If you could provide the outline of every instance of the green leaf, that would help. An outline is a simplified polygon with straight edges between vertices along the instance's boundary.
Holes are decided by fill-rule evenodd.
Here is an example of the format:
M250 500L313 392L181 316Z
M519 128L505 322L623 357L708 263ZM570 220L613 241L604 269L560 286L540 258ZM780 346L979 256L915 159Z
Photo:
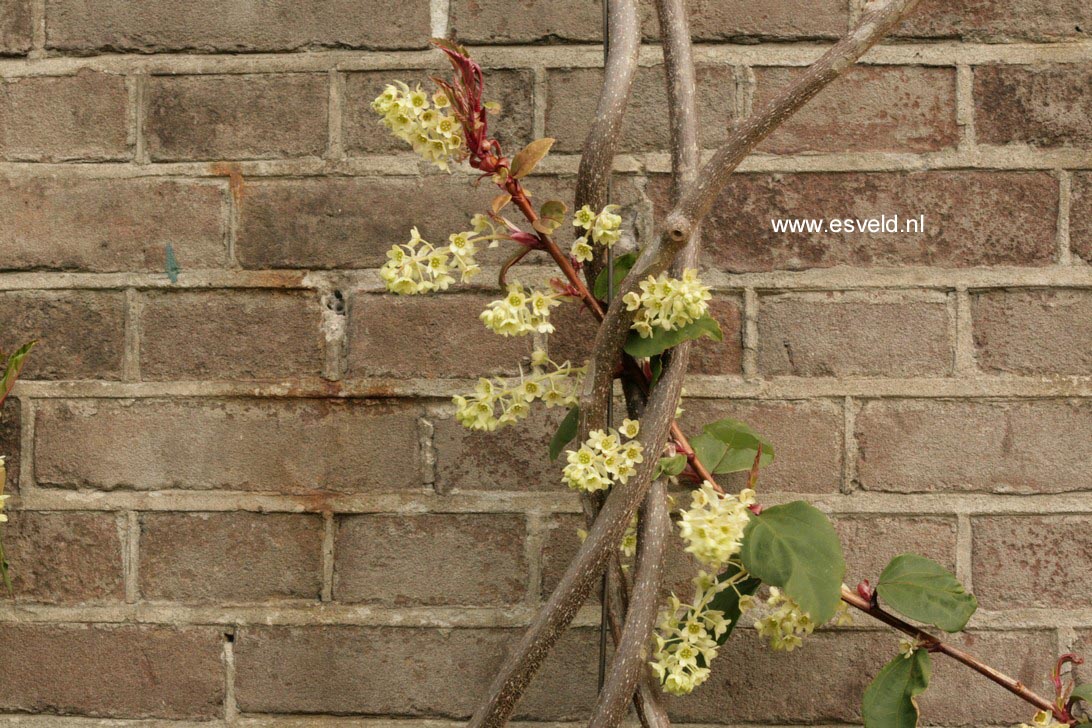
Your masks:
M862 707L863 720L865 728L916 728L919 716L916 698L928 688L931 675L931 659L927 650L919 649L909 656L898 655L885 665L876 676L864 693Z
M511 177L518 179L527 176L547 154L554 143L555 139L547 137L532 141L513 157L510 165Z
M679 454L674 456L661 458L658 462L654 476L654 480L665 476L676 476L684 470L687 463L687 459L685 454Z
M762 583L758 578L750 577L736 584L734 589L730 587L717 594L710 603L709 608L724 612L724 618L730 622L727 630L716 640L718 644L722 645L726 643L742 614L740 607L740 597L754 594ZM726 571L717 579L722 582L731 578L739 572L739 566L733 562L730 562Z
M544 202L540 209L540 217L533 223L533 227L538 231L551 236L563 222L567 207L564 203L558 200L549 200Z
M1092 683L1085 683L1075 686L1071 694L1071 700L1081 700L1092 705Z
M845 564L838 537L827 516L802 500L769 508L752 518L745 530L741 551L742 564L751 574L768 584L780 587L819 625L832 619L840 599L841 586L845 572Z
M624 348L627 353L636 358L647 358L660 354L668 349L676 346L684 341L697 339L707 336L717 341L723 341L723 334L716 320L707 315L681 328L668 331L660 328L655 328L651 337L643 338L634 330L630 333Z
M775 457L775 451L773 445L743 422L729 418L725 418L709 424L703 428L704 432L725 445L726 449L714 464L702 461L714 474L724 474L743 471L749 471L752 467L760 445L762 453L758 466L764 467L772 463Z
M165 271L169 279L172 284L177 283L181 269L178 262L172 245L168 243L165 250L166 260L166 267Z
M24 365L26 357L37 342L31 341L20 348L8 357L4 369L2 376L0 376L0 405L2 405L7 395L10 391L19 375Z
M716 466L724 457L727 452L727 445L711 435L704 432L690 439L690 443L699 462L707 468L710 472L714 472Z
M579 410L578 406L573 406L562 421L552 438L549 444L549 456L551 461L556 460L563 448L576 437L579 421Z
M618 291L620 285L637 260L637 254L632 252L617 257L614 261L613 268L613 290ZM593 286L593 292L596 298L603 300L608 300L608 281L605 267L597 276Z
M912 619L935 626L948 632L957 632L962 630L977 608L977 601L950 572L936 562L921 556L909 553L894 557L881 574L876 589L880 597L894 610Z
M649 362L651 377L649 385L651 387L655 387L661 377L663 368L663 360L661 356L654 356L650 358Z

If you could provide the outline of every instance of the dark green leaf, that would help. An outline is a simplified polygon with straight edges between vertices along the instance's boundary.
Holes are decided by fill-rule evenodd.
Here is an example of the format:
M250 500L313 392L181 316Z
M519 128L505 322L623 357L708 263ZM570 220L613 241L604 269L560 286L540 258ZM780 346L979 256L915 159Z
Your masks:
M724 474L751 470L761 444L762 454L758 465L763 468L773 462L775 455L774 447L770 442L749 428L745 423L730 418L726 418L709 424L703 428L704 432L724 444L726 449L715 463L703 462L714 474Z
M651 337L643 338L635 331L631 332L624 348L627 353L636 358L648 358L659 354L685 341L698 339L706 336L717 341L723 341L723 334L716 320L707 315L681 328L668 331L660 328L655 328Z
M864 728L916 728L919 716L916 698L928 688L931 675L931 659L927 650L919 649L908 657L901 654L895 657L882 668L864 693L862 709Z
M841 586L845 572L845 564L838 537L827 516L802 500L769 508L752 518L745 530L740 556L744 566L751 574L768 584L779 587L819 624L827 622L834 614L840 599Z
M904 554L893 558L881 574L876 589L880 597L894 610L912 619L936 626L948 632L957 632L962 630L977 608L977 601L950 572L934 561L915 554Z
M618 291L620 285L623 280L637 260L637 254L630 252L617 257L614 261L613 268L613 290ZM608 296L608 282L606 268L604 268L596 278L593 287L593 292L596 298L603 300L607 300Z
M556 460L563 448L576 437L579 420L579 407L573 406L562 421L552 438L549 444L549 452L550 460Z
M1071 693L1071 699L1076 700L1081 700L1092 705L1092 683L1085 683L1076 686Z
M686 455L679 454L674 456L661 458L659 461L654 475L654 479L666 476L676 476L685 469L687 462Z
M698 460L709 472L714 472L715 467L724 457L727 452L727 445L711 435L704 432L690 439L690 443Z
M655 356L650 358L649 362L651 375L650 383L650 387L655 387L659 380L663 369L663 361L661 356Z
M710 608L724 612L724 618L730 622L729 627L721 637L717 639L718 644L722 645L726 643L741 616L740 597L754 594L761 584L761 580L751 577L737 583L734 590L731 586L717 594L710 603ZM732 577L739 572L739 566L731 561L728 567L718 580L722 582Z
M169 279L172 284L177 283L181 269L179 265L172 245L169 242L166 247L166 273Z

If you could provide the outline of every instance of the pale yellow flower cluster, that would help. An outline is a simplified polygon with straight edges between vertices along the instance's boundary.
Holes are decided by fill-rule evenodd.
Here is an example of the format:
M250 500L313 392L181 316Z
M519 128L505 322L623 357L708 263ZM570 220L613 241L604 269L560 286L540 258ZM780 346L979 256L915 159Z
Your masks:
M487 328L501 336L517 336L532 333L553 333L554 327L549 321L550 309L561 304L562 294L527 289L518 282L508 283L507 292L504 298L491 302L485 311L479 316Z
M455 280L453 273L458 273L460 282L467 282L481 270L475 259L479 244L488 243L488 247L496 247L498 237L491 221L483 215L475 215L472 221L473 230L455 233L449 236L447 246L437 247L422 238L416 226L411 229L411 238L407 243L394 245L387 253L387 261L381 268L379 273L388 290L394 293L406 295L420 294L447 289Z
M445 113L445 109L450 108L450 101L443 91L438 91L430 97L419 85L413 89L403 82L397 81L386 86L383 91L372 103L373 110L382 117L381 122L395 136L410 144L414 151L427 161L446 171L451 163L459 162L466 157L466 149L463 143L461 126L455 116Z
M760 636L768 638L772 649L776 651L791 651L802 644L802 638L812 633L816 626L810 615L803 611L794 600L786 596L776 587L770 587L770 596L767 600L766 604L774 610L754 623Z
M620 429L596 430L591 432L587 441L577 450L568 452L566 466L563 471L563 480L570 488L587 492L594 492L608 489L616 481L624 484L636 471L635 465L643 461L643 445L634 439L639 432L639 423L634 420L625 419Z
M683 327L706 315L711 294L709 288L701 284L695 269L686 269L681 279L670 278L666 272L657 277L650 276L640 283L641 292L631 291L623 299L628 311L637 311L632 327L643 338L652 337L655 328L671 331Z
M1017 728L1066 728L1066 724L1056 722L1051 714L1047 711L1039 711L1034 717L1031 724L1020 724Z
M744 530L750 519L749 507L755 503L755 492L751 489L745 489L736 496L729 494L721 495L709 481L705 481L701 486L693 491L691 497L691 508L683 512L679 521L680 535L687 544L685 550L707 566L719 570L740 550Z
M570 407L577 403L580 380L585 368L572 366L568 361L558 364L549 359L544 352L536 351L531 360L537 370L528 375L521 375L519 383L510 386L500 380L480 379L474 393L466 397L458 396L453 398L456 409L456 419L464 426L471 430L492 431L516 422L530 415L530 404L540 399L549 407L559 406Z
M655 635L655 650L651 667L660 680L666 692L676 695L686 695L705 682L710 673L710 666L718 651L717 639L723 635L730 625L723 612L708 608L716 595L728 588L735 588L736 579L718 581L715 575L701 570L694 580L695 594L693 603L685 604L672 593L667 607L660 615Z
M571 254L575 260L583 262L591 261L594 256L593 243L610 248L620 239L622 218L616 212L620 206L611 204L604 207L602 211L597 214L587 204L574 213L573 222L574 226L585 231L572 245Z

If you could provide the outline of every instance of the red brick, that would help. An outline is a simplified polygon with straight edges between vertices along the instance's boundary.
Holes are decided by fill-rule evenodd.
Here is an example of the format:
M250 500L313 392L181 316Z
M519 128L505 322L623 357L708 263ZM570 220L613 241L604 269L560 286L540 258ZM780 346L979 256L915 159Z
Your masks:
M124 598L122 547L117 518L113 513L47 512L24 511L9 512L9 522L3 527L3 542L17 601L23 602L41 602L55 604L98 602L117 602Z
M864 297L842 292L770 296L762 298L759 308L759 369L765 375L783 375L817 377L946 375L950 373L952 360L952 342L948 332L948 307L946 301L882 296Z
M30 5L29 0L4 0L2 4L3 11L0 15L0 54L7 55L24 55L30 49L32 41L32 25Z
M146 112L145 127L149 156L156 161L233 159L257 159L312 156L321 156L326 149L327 137L328 77L323 74L288 73L190 76L154 76L148 80L145 94Z
M759 147L760 151L788 154L809 151L841 152L846 151L892 151L923 152L955 147L958 141L958 128L956 123L955 68L911 66L857 66L826 88L776 131ZM756 110L764 106L805 69L799 68L761 67L755 69L756 83L754 106Z
M844 417L840 405L824 400L730 400L692 399L684 397L682 402L683 412L681 422L687 435L692 437L700 433L704 425L726 417L743 421L770 441L775 450L775 461L761 471L758 487L759 492L798 493L837 493L840 488L842 463ZM719 479L736 489L745 486L740 474Z
M236 667L236 693L241 711L260 713L324 713L467 718L472 712L511 643L519 637L520 630L384 628L336 626L310 627L254 627L243 627L235 643ZM584 628L567 632L546 662L513 717L558 720L586 718L595 696L595 654L598 633ZM406 697L406 677L413 680L413 697Z
M602 70L593 69L550 69L547 76L546 134L558 139L554 149L564 152L580 152L595 114L595 106L602 80ZM628 106L619 152L638 152L668 148L669 124L666 109L666 89L662 66L639 69ZM725 138L732 122L736 97L734 71L731 67L700 66L697 71L697 94L702 146L713 147Z
M18 488L21 457L21 403L17 398L9 397L0 409L0 455L5 456L6 483L0 483L0 488L4 493L13 494L18 492Z
M322 550L324 526L321 515L236 513L147 513L140 517L140 593L144 599L192 602L240 602L284 598L319 600L322 586Z
M416 410L375 400L143 400L43 400L36 415L36 477L39 485L71 488L233 490L299 493L316 496L315 509L321 509L323 492L397 491L422 487L416 467L389 468L390 452L398 452L407 464L417 462Z
M1070 232L1071 247L1074 254L1086 262L1092 263L1092 173L1086 172L1072 175L1071 187Z
M343 517L338 524L335 567L334 598L339 601L363 602L402 606L441 605L494 605L519 603L525 596L528 566L525 556L525 526L523 516L494 514L432 514L428 515L368 515Z
M425 239L441 245L452 232L469 229L469 220L475 212L487 208L493 192L484 186L475 190L467 177L439 175L422 178L338 178L260 181L246 184L236 247L237 256L244 268L361 268L382 266L392 245L409 240L411 227L417 225Z
M985 491L999 493L1055 493L1087 489L1087 457L1083 449L1074 444L1088 442L1092 429L1092 402L1059 399L1023 401L980 400L964 401L938 400L886 400L865 402L855 421L859 448L858 480L864 490L900 492Z
M226 193L220 182L180 182L151 179L37 179L0 181L0 215L11 223L0 232L0 249L4 250L1 269L70 269L96 272L166 270L166 245L171 244L183 270L224 266L226 256L226 234L221 214Z
M131 156L128 135L128 92L124 76L82 71L73 76L57 77L32 77L8 79L0 88L0 153L6 159L24 161L111 160L126 159Z
M315 294L299 291L198 291L150 293L142 300L141 372L144 379L253 379L320 375L325 359L325 344L320 329L320 305Z
M812 268L848 265L861 267L911 265L962 267L981 265L1048 265L1053 261L1057 210L1057 183L1049 173L940 171L919 173L738 174L720 196L704 228L706 260L716 267L733 272ZM774 233L770 219L869 219L897 215L900 222L925 216L924 233L872 234L848 233ZM648 188L659 210L665 209L669 182L664 177L651 180Z
M1049 65L1045 66L981 66L974 69L975 124L978 142L988 144L1025 144L1042 147L1069 146L1092 149L1092 133L1087 122L1092 113L1092 70L1086 65Z
M480 313L495 296L466 294L426 296L360 296L352 301L349 317L349 369L353 376L432 377L477 377L498 374L516 374L523 359L531 353L531 337L503 337L490 332L478 318Z
M125 338L125 303L123 294L114 292L67 291L0 292L0 321L5 322L0 334L0 349L10 352L32 339L39 342L28 359L23 372L23 379L120 379Z
M531 415L521 422L491 432L473 431L464 427L451 416L435 419L434 424L433 445L436 455L436 485L442 492L499 490L514 491L555 491L565 487L560 480L564 460L551 462L548 457L549 443L567 410L559 407L547 408L540 403L533 406Z
M411 152L409 145L395 137L379 122L379 118L371 108L371 101L381 93L385 85L397 79L412 85L420 84L431 91L434 87L429 76L446 77L451 68L429 68L356 72L346 74L343 119L344 146L349 153L388 153ZM497 138L509 153L513 153L531 140L533 116L532 101L534 80L531 71L485 68L485 97L500 103L503 111L498 115L489 117L489 133Z
M972 296L973 335L979 367L987 371L1023 374L1092 374L1092 294L1081 290L1021 291L996 290L978 293Z
M1092 543L1087 536L1092 518L1084 516L1052 514L1041 516L985 516L973 519L973 590L985 609L1019 609L1029 607L1086 609L1092 606L1092 597L1088 596L1087 585L1092 575Z
M1092 24L1092 8L1083 0L952 0L923 0L894 34L900 37L960 38L977 41L1035 40L1040 41L1067 38L1087 38Z
M220 659L222 635L217 628L199 627L27 624L12 623L0 630L0 670L6 677L0 684L0 710L19 713L71 714L100 717L139 718L213 719L221 715L224 696L224 677Z
M101 51L166 52L170 51L227 52L302 50L313 48L424 48L430 34L429 5L423 0L396 2L392 0L322 0L306 3L278 0L257 6L246 0L231 0L211 6L190 6L171 4L151 4L137 0L49 0L46 5L46 47L86 54Z
M854 585L867 578L874 585L891 558L906 553L914 553L933 559L954 573L957 536L957 525L954 517L907 516L868 515L839 516L832 518L840 537L847 566L845 584Z

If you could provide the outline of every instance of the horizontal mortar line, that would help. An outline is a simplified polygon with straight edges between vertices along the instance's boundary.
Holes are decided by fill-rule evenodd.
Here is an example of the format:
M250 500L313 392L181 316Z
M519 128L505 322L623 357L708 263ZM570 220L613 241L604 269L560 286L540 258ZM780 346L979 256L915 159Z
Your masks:
M1092 397L1092 376L994 377L957 378L951 377L865 378L850 377L839 378L777 377L765 380L744 380L741 376L693 375L687 378L687 397L721 399L795 399L845 397L874 398L1032 398ZM37 398L126 398L196 397L341 398L448 398L472 391L478 379L407 378L403 379L372 377L330 382L316 377L264 382L246 381L168 381L160 382L50 381L22 380L15 385L14 396Z
M46 75L69 75L86 68L110 73L193 74L350 71L357 70L394 70L443 67L442 57L435 51L407 50L331 50L304 53L218 54L125 54L78 57L47 57L35 59L7 59L0 62L0 77L11 78ZM931 42L884 43L870 50L860 61L865 64L892 65L917 65L1071 63L1092 59L1092 41L1078 40L1042 43L968 43L946 40ZM598 45L576 45L470 46L471 55L486 68L529 68L533 65L551 68L602 67L602 48ZM833 46L833 39L826 44L812 41L750 44L704 43L695 44L695 61L706 64L765 65L807 65ZM639 62L643 66L658 65L663 57L659 44L648 43L640 49Z
M702 280L716 292L736 293L749 289L769 291L938 290L1034 287L1039 288L1092 288L1092 265L1052 265L1038 267L999 266L995 267L949 268L922 266L855 268L847 266L745 273L734 273L707 266L703 268ZM47 290L118 290L284 289L326 291L332 288L358 293L387 293L378 268L322 269L273 269L261 270L183 269L174 283L163 272L78 272L52 271L0 272L0 291ZM552 263L544 255L518 268L523 284L543 285L558 274ZM497 292L498 265L483 265L481 274L468 284L463 284L444 295L466 292Z
M512 513L573 514L582 512L575 496L561 486L559 474L556 490L532 492L513 490L478 491L460 490L441 495L431 492L339 494L315 490L303 495L228 491L151 490L147 491L70 490L41 486L25 489L11 500L9 511L70 511L209 512L251 511L255 512L365 514ZM833 516L954 516L962 513L970 516L1060 514L1086 515L1092 513L1092 497L1087 493L1026 494L969 492L965 493L887 492L859 490L849 494L762 493L762 501L766 506L804 499Z
M197 605L145 602L136 604L63 606L39 604L0 605L0 624L63 624L82 623L105 624L233 625L250 626L345 626L459 629L500 629L526 627L542 605L487 607L466 606L448 607L384 607L331 603L270 603L231 605ZM977 611L968 630L1007 631L1067 627L1080 629L1092 626L1092 609L1065 610L1043 608L1009 611ZM572 627L593 627L599 624L599 607L585 604L573 619ZM824 631L857 632L887 631L886 626L858 618L851 627L827 626Z
M363 716L324 714L267 714L245 713L228 723L222 720L196 721L164 719L126 719L20 714L0 714L0 725L16 727L35 728L217 728L229 726L248 728L310 728L314 726L365 728L464 728L466 720L405 717L379 718ZM801 728L797 725L767 723L757 724L735 723L729 724L721 723L713 724L672 722L676 728ZM513 728L581 728L587 722L542 721L514 720L506 723ZM809 724L806 728L853 728L846 724ZM620 725L630 728L635 728L641 724L632 716L624 719ZM981 728L1011 728L1011 726L981 726Z

